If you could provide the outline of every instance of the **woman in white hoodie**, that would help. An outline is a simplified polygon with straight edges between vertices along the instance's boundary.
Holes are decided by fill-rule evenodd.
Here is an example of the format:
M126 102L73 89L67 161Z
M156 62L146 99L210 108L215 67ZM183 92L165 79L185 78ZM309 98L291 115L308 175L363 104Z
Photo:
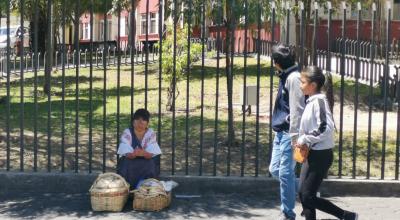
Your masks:
M334 124L332 114L329 103L325 95L320 92L325 83L325 78L321 69L315 66L312 66L305 69L301 74L301 88L303 92L308 98L300 123L299 137L295 146L297 148L301 148L300 152L305 152L308 148L309 152L307 160L303 163L300 176L299 195L303 208L302 214L308 220L316 220L316 209L330 214L340 219L349 220L357 220L357 213L346 211L338 207L329 201L325 199L317 197L316 194L333 161L333 154L332 149L334 146ZM333 84L330 81L330 86Z

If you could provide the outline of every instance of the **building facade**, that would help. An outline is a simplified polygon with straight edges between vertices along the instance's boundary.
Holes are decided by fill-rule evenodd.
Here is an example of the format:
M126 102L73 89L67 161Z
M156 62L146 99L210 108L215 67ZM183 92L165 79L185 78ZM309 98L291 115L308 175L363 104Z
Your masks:
M125 10L121 11L120 16L116 14L108 14L107 19L104 19L104 14L94 14L93 19L93 42L100 43L106 41L113 43L118 43L118 28L120 35L119 34L120 47L125 50L129 45L129 37L131 30L130 18L134 15L136 22L136 32L134 37L135 47L142 48L146 39L146 31L148 31L148 41L152 45L159 40L159 15L158 0L149 0L148 14L147 11L147 1L140 1L139 4L133 14L129 11ZM91 20L90 13L86 12L80 17L79 38L81 45L87 44L90 40L90 24ZM145 28L148 20L149 27ZM104 34L106 30L106 40ZM107 25L103 24L106 20Z

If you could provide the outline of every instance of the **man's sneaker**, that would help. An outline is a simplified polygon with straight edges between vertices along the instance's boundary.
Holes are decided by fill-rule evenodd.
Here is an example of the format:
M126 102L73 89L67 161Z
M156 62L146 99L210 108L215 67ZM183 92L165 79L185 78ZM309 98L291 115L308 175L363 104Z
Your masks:
M343 216L343 220L357 220L358 218L358 214L353 212L345 211Z
M295 220L295 218L287 216L285 213L281 213L280 217L279 215L279 220Z

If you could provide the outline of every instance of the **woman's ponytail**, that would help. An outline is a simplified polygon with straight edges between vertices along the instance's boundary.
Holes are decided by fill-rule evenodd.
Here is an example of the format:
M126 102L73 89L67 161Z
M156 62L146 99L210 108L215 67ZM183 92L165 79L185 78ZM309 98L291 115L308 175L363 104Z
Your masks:
M333 85L333 81L332 76L330 72L326 72L325 75L325 84L324 84L326 96L328 101L331 112L333 113L334 102Z

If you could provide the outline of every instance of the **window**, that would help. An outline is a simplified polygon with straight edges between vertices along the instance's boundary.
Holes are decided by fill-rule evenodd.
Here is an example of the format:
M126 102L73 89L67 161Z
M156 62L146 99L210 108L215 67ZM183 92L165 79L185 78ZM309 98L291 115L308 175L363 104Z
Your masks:
M88 23L84 23L82 24L81 35L81 39L86 40L86 39L90 39L90 24Z
M146 24L147 19L146 18L146 14L142 14L141 17L141 33L142 35L146 34L146 28L147 22Z
M124 18L120 18L120 36L126 36L126 19Z
M130 29L129 24L130 26L130 21L127 19L130 19L129 15L127 18L126 16L125 29L125 36L127 36L131 33L129 33Z
M148 29L149 34L153 34L157 33L158 30L157 25L157 14L155 13L149 13L150 21L148 22L150 22L149 26L150 24L149 31ZM147 19L146 18L146 14L142 14L141 17L141 34L144 35L146 34L146 23Z
M79 26L79 39L83 39L83 25L82 22Z
M397 1L395 0L393 7L393 13L392 11L393 19L394 20L400 20L400 0Z
M150 22L151 20L150 29L150 33L155 34L153 33L157 33L157 18L156 13L150 13Z
M112 38L112 21L110 20L108 20L107 29L107 39L105 40L111 40ZM99 39L103 41L104 39L104 20L101 20L99 24L100 25L99 30L100 28L100 32Z

